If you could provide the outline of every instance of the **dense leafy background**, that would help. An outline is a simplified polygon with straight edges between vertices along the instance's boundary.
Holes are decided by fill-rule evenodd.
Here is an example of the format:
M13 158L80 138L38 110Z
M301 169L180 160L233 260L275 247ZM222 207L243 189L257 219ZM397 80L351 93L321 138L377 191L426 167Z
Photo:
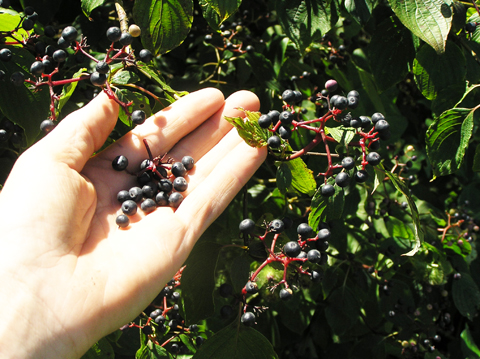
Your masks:
M470 2L446 0L322 0L223 0L136 0L123 2L131 22L141 26L143 33L132 45L136 53L145 46L158 56L150 65L140 64L136 69L117 67L110 76L120 98L134 101L133 109L143 109L149 114L159 110L185 92L208 86L218 87L227 95L242 88L254 91L261 100L262 112L281 108L280 94L287 88L301 90L307 120L323 114L324 109L310 100L331 77L339 82L341 95L355 89L361 94L360 106L351 113L355 116L382 112L390 123L392 137L381 144L382 166L367 168L371 179L364 184L353 183L326 199L317 191L323 180L315 176L326 169L326 157L310 155L287 163L271 156L217 221L204 234L190 256L183 271L181 312L187 324L199 323L205 342L201 347L182 334L174 340L187 349L179 358L479 358L480 328L478 313L480 298L476 244L480 220L480 149L478 129L480 28L465 32L467 22L480 22L480 16ZM282 303L268 288L268 277L278 279L282 269L269 265L258 279L260 293L248 299L250 305L268 307L252 329L239 324L240 307L235 297L224 298L219 295L220 284L231 283L237 295L267 254L254 240L246 248L237 228L242 218L252 218L258 225L287 215L295 222L280 242L297 239L296 226L307 221L315 230L325 221L332 230L327 263L316 267L324 275L321 285L299 280L292 301ZM43 26L73 24L87 38L92 54L100 59L109 45L104 35L109 26L118 25L114 3L106 0L61 1L24 0L12 2L12 9L0 12L0 32L15 27L25 6L34 6L39 15L35 30L48 45L57 41L43 37ZM3 117L13 121L21 138L0 143L0 176L3 184L17 155L39 138L39 124L48 114L48 94L11 86L8 77L0 83L0 109ZM83 358L171 358L171 343L163 348L154 344L136 328L118 331L99 341ZM60 119L89 101L97 89L85 81L61 89ZM249 144L264 145L267 134L254 125L259 115L249 113L247 122L229 118ZM353 130L328 122L327 131L339 143L330 149L339 157L356 152L348 145L353 138ZM34 55L18 46L10 46L16 59L0 66L8 74L18 70L27 74ZM93 63L71 52L62 75L71 78L93 70ZM315 135L301 130L291 138L287 150L299 150L311 141ZM128 118L123 113L109 140L109 144L131 128ZM219 315L224 305L232 305L231 316ZM135 320L136 324L145 324L145 314Z

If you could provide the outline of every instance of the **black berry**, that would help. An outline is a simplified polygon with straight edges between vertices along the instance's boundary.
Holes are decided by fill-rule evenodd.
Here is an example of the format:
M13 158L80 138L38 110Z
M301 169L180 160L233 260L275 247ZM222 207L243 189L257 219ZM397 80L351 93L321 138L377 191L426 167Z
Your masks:
M364 170L360 170L355 173L355 179L358 183L362 183L366 182L369 176L367 172Z
M75 40L78 34L76 28L72 26L68 26L64 28L61 35L66 41L71 42Z
M169 205L174 208L178 208L184 198L179 192L173 192L169 197Z
M183 177L176 177L173 182L173 186L176 191L180 192L184 192L188 188L188 184L185 178Z
M389 125L387 121L385 120L378 120L375 124L375 130L379 132L384 132L388 130L389 130Z
M127 200L130 200L131 198L129 193L130 192L126 190L122 190L117 193L117 200L121 203L122 203Z
M139 187L133 187L129 189L129 191L130 199L137 203L139 203L143 198L143 192L141 188Z
M176 177L183 177L186 175L187 171L187 170L183 164L182 162L176 162L172 164L171 169L171 173Z
M168 206L169 204L169 197L167 193L162 191L156 194L155 201L156 202L158 206Z
M54 52L52 57L54 61L59 62L63 62L65 61L67 57L67 53L64 50L60 49Z
M255 228L255 222L251 219L245 219L241 221L239 227L240 232L244 233L245 234L251 234L254 232Z
M191 156L184 156L181 161L181 162L184 166L187 171L191 170L194 166L195 161L194 160Z
M106 74L109 72L110 68L108 64L104 61L100 61L96 64L95 71L101 74Z
M286 103L293 104L295 101L295 94L292 90L288 89L289 90L285 90L282 94L282 100L286 102Z
M310 249L312 250L308 251L307 256L308 261L313 262L311 263L316 263L320 262L321 258L321 253L319 250L315 249Z
M127 227L128 226L130 221L127 215L123 214L121 214L117 216L116 220L116 224L121 228Z
M278 130L278 134L279 133L281 138L286 140L287 139L291 138L292 132L292 131L289 127L285 126L280 126Z
M306 223L301 223L297 228L297 234L299 235L303 238L309 238L311 237L313 233L313 229Z
M241 320L242 324L243 324L247 326L253 326L255 323L255 316L253 313L249 312L246 312L242 315Z
M292 298L293 296L293 291L289 288L282 288L280 291L279 296L282 300L286 301Z
M149 213L155 210L156 208L156 203L153 199L149 198L146 198L141 204L141 208L145 213Z
M123 32L125 33L122 33L119 39L119 41L122 46L126 46L130 45L133 41L133 38L131 34L127 32Z
M301 248L298 242L292 241L286 243L283 249L283 253L287 256L293 258L297 257L300 253L301 252Z
M341 162L342 167L347 170L353 169L355 165L354 159L351 157L345 157Z
M334 195L335 194L335 190L334 186L333 186L329 184L326 184L321 187L321 192L322 196L326 197L330 197Z
M51 120L49 119L45 119L47 120L43 120L40 125L40 130L45 133L49 133L55 127L55 123Z
M294 118L294 115L289 111L284 111L280 113L279 120L283 123L281 124L287 125L291 124Z
M162 191L166 193L170 193L173 189L173 185L171 181L168 179L160 179L158 183L158 187L160 191Z
M140 125L144 123L146 119L146 113L142 110L137 110L133 111L131 116L132 122L136 125Z
M257 283L250 281L248 281L245 286L245 288L246 292L250 294L254 294L258 292L258 287Z
M268 146L272 148L276 148L280 147L281 143L281 138L275 135L270 137L269 137L267 141Z
M10 49L6 48L4 48L0 50L0 60L4 62L6 62L10 61L12 57L12 53Z
M262 128L268 128L272 124L272 120L270 116L266 114L262 114L258 120L259 126Z
M371 152L367 155L366 159L367 161L370 165L375 166L379 164L381 160L381 156L376 152Z
M284 231L285 227L283 221L279 219L274 219L269 225L269 230L273 233L280 233Z
M33 29L34 25L34 21L28 18L25 18L22 23L22 28L27 31L29 31Z
M12 83L16 86L22 86L24 82L25 78L24 74L21 72L15 72L11 75L10 79Z
M383 114L376 112L378 113L374 113L371 117L371 122L372 120L373 124L375 124L379 121L381 120L385 120L385 118Z
M142 49L139 53L139 59L144 62L147 63L151 61L153 57L152 53L147 49Z
M350 180L350 176L345 172L339 172L335 178L335 183L340 187L347 187L349 184Z
M38 77L42 75L43 72L45 67L42 61L37 61L33 62L30 68L30 71L33 75Z
M137 204L132 200L128 200L122 203L122 211L125 215L130 216L136 214L137 210Z
M331 234L330 230L326 228L323 228L319 230L317 234L318 240L319 241L324 241L328 239L331 235Z
M112 162L112 166L114 170L118 171L122 171L126 169L128 165L128 160L125 156L121 155L118 155Z
M107 30L106 35L108 39L108 40L114 42L119 41L122 34L122 33L119 27L111 27Z

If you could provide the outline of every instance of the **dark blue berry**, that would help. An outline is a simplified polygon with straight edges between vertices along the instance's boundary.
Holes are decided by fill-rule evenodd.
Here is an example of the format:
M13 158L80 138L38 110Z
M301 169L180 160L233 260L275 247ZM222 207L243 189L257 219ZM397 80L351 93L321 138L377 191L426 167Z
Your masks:
M116 224L121 228L127 227L128 226L130 221L127 215L123 214L121 214L117 216L116 220Z
M126 169L128 165L128 160L125 156L121 155L118 155L112 162L112 168L117 171L122 171Z
M137 203L132 200L128 200L122 203L122 210L125 215L130 216L136 214L137 210Z

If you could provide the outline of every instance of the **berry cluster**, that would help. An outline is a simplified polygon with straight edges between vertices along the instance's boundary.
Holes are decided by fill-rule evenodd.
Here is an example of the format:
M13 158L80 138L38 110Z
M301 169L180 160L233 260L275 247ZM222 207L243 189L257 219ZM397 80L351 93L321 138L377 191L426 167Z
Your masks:
M291 160L306 154L321 142L324 144L329 168L318 176L324 176L325 183L321 189L321 194L327 197L332 196L335 192L333 185L327 183L327 179L337 170L342 170L335 177L335 184L340 187L345 187L349 185L351 176L349 171L356 167L356 159L351 156L344 157L340 163L334 164L328 143L338 143L333 137L328 135L327 121L331 120L341 123L342 129L353 129L358 136L358 140L349 142L349 148L360 148L361 155L357 163L360 167L356 170L354 176L357 182L364 183L369 177L366 169L367 165L375 166L381 163L381 157L375 150L379 149L381 140L387 140L391 135L388 123L382 113L374 113L371 117L365 116L353 117L350 112L346 113L348 109L354 110L359 104L360 96L357 91L351 91L345 96L336 94L332 95L338 88L336 80L328 80L325 84L325 89L315 97L315 102L319 104L326 103L327 112L322 116L312 120L303 120L301 111L296 110L295 106L302 101L303 94L299 91L285 90L281 96L284 103L282 112L273 110L266 114L261 115L258 121L260 127L267 129L272 133L267 142L270 149L281 149L270 153L283 156L282 160ZM302 149L291 155L285 155L285 146L282 146L283 141L291 138L294 131L300 128L310 130L316 134L313 140Z
M152 212L159 206L168 206L176 208L180 205L184 198L182 194L189 187L186 178L189 170L193 169L194 165L194 159L190 156L184 156L180 162L175 162L170 158L165 155L159 156L154 158L145 139L144 141L149 157L141 162L137 173L130 173L137 177L137 186L133 186L128 190L121 190L117 195L117 199L121 204L121 209L123 213L117 216L116 223L121 228L127 227L130 223L129 217L137 213L139 203L142 211L146 214ZM128 164L128 160L124 155L119 155L112 162L113 169L117 171L127 171Z
M30 72L33 78L27 78L23 72L18 71L10 74L10 81L16 86L22 86L26 83L30 84L32 90L39 91L43 86L48 86L51 100L49 117L41 123L40 128L43 132L47 133L53 129L58 115L57 105L61 95L56 91L61 86L89 79L91 84L102 89L107 95L121 106L134 125L139 125L145 121L146 115L142 109L130 112L129 108L133 102L123 102L115 94L108 80L111 67L114 63L122 63L124 67L134 67L138 66L137 60L147 63L153 60L153 54L147 49L143 49L135 56L130 47L134 38L140 36L140 28L136 25L131 25L128 32L122 32L119 27L114 26L107 29L106 36L111 43L103 60L99 60L89 53L86 37L79 36L77 29L72 26L65 27L58 38L56 45L48 44L51 38L57 37L57 31L51 26L45 26L44 37L29 32L33 27L33 23L38 16L30 6L24 10L25 15L19 25L13 30L0 32L0 41L4 40L2 45L21 45L35 56L35 60L30 67ZM72 49L75 55L83 56L95 62L95 70L90 74L84 73L79 77L60 80L53 80L68 59L69 55L68 49ZM11 60L13 55L11 48L5 47L0 49L0 61L6 62ZM21 37L18 33L20 29L26 30L28 36ZM4 71L0 69L0 80L6 76ZM121 45L116 49L116 44Z
M180 312L180 306L181 292L178 290L181 285L181 279L182 273L185 267L182 267L168 283L164 287L155 299L146 310L149 315L142 313L142 316L146 318L145 324L141 325L133 323L125 325L120 329L127 330L134 327L139 328L154 344L167 348L171 354L188 354L188 349L180 339L181 334L184 341L187 336L190 342L197 347L203 344L205 338L199 334L199 327L196 323L186 327L185 321Z
M239 229L248 243L257 238L264 244L267 257L251 275L242 292L244 307L241 322L248 326L255 324L255 314L247 309L246 296L255 294L260 290L256 280L262 270L271 264L277 263L283 267L283 277L279 281L269 278L269 287L272 292L279 286L283 285L278 297L282 300L287 301L293 297L296 285L300 280L300 275L307 275L314 284L322 281L323 273L318 266L327 263L328 259L326 251L329 245L328 240L331 234L327 224L321 223L319 232L315 234L313 229L306 223L301 223L297 228L298 239L294 241L289 241L283 244L280 249L279 243L284 236L284 231L290 228L294 223L288 218L274 220L265 224L265 230L263 234L257 234L257 227L254 221L250 219L245 219L240 223ZM267 237L270 233L274 235L271 244L267 244ZM259 308L254 307L253 311L259 311Z

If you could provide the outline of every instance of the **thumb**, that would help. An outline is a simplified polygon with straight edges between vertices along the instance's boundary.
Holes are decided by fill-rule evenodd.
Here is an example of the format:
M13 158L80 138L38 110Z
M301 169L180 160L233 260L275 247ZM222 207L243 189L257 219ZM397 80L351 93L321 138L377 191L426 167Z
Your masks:
M83 169L84 165L94 152L100 149L115 126L118 117L119 105L102 91L95 98L82 108L70 114L64 119L43 139L38 143L42 148L46 156L58 162L62 162L66 164L71 168L79 172Z

